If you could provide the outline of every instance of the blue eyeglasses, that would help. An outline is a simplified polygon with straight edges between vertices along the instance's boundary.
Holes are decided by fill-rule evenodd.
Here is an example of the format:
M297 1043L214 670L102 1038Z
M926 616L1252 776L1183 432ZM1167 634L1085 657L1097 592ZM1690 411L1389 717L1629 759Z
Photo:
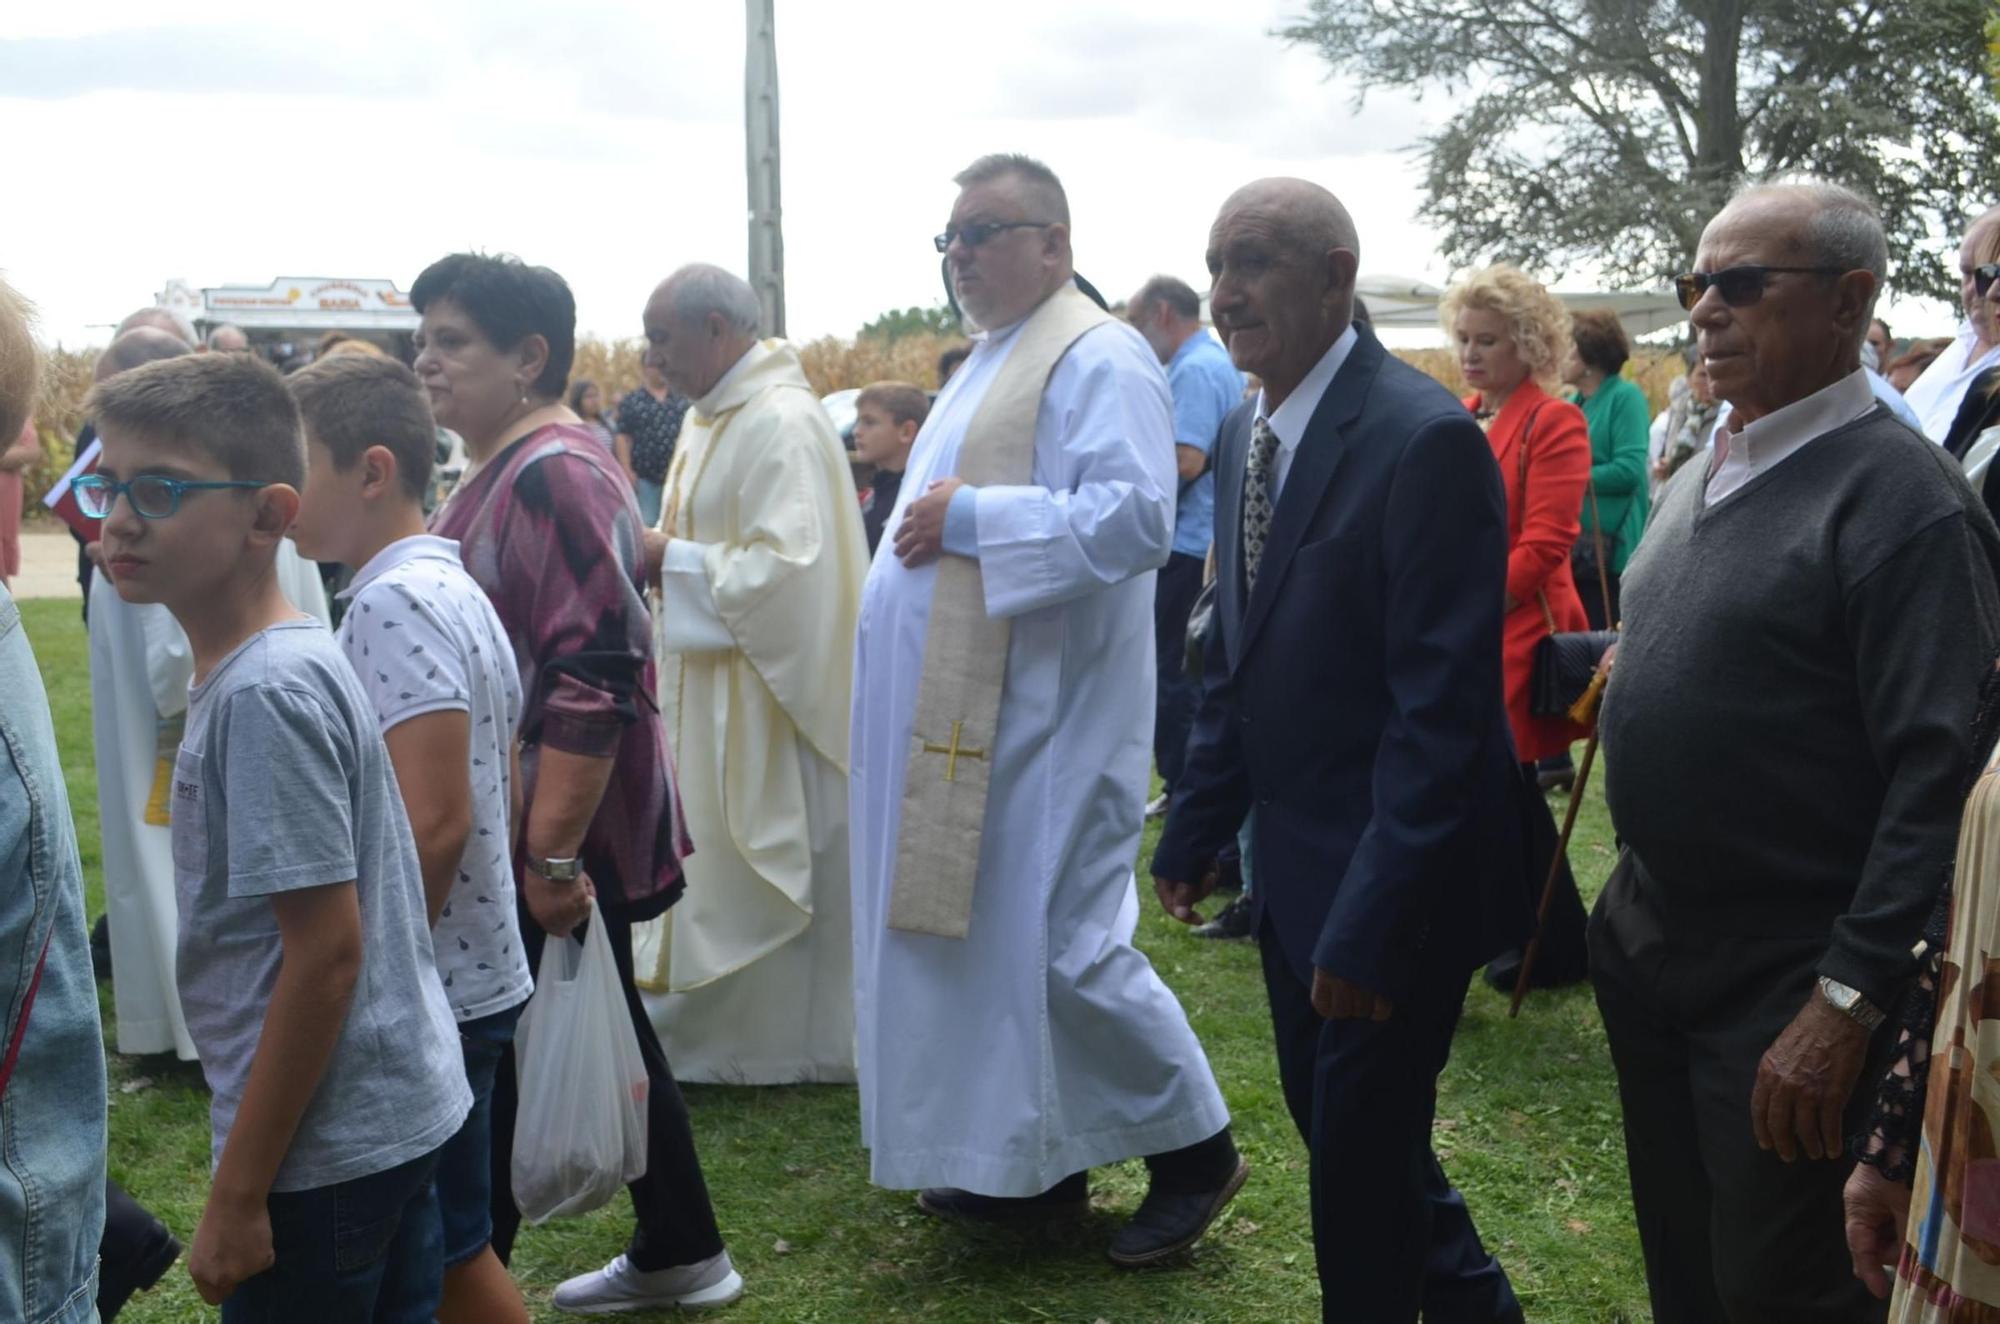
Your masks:
M162 519L170 517L178 511L184 493L192 491L231 489L259 489L268 484L248 480L214 481L183 480L159 475L141 475L121 483L95 473L72 478L70 486L85 517L101 520L109 516L119 494L124 494L137 514L146 519Z

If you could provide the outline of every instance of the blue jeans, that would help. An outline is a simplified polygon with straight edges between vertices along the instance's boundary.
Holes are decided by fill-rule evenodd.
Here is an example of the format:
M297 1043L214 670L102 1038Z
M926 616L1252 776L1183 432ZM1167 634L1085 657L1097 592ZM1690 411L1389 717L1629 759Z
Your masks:
M657 527L662 511L664 484L643 478L639 478L633 483L644 526L649 529Z
M245 1281L222 1305L223 1324L429 1324L441 1299L443 1274L442 1231L433 1176L439 1154L435 1151L397 1167L326 1187L268 1195L275 1265Z
M27 989L42 970L11 1078L0 1098L0 1319L38 1324L83 1324L96 1319L97 1265L105 1212L106 1148L106 1079L95 983L88 946L77 844L45 691L16 606L5 588L0 586L0 881L0 1041L0 1060L14 1038Z
M474 1259L492 1240L492 1095L497 1069L507 1047L513 1042L517 1023L526 1002L458 1025L467 1082L473 1094L473 1106L460 1130L439 1149L436 1182L442 1227L443 1264L450 1269Z

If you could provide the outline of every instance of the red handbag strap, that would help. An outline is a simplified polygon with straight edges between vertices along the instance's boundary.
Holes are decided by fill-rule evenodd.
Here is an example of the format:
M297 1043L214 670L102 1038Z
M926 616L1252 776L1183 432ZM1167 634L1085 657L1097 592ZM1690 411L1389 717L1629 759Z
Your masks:
M14 1070L45 966L52 932L45 940L35 971L27 990L21 1013L7 1047L4 1059L0 1059L0 1096L4 1094Z

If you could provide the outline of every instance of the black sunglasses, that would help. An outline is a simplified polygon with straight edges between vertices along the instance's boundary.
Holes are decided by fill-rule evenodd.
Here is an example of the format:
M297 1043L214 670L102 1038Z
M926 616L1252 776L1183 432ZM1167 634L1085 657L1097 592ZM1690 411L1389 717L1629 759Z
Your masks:
M2000 279L2000 261L1980 265L1972 269L1971 273L1977 294L1981 297L1985 297L1996 279Z
M949 227L941 234L934 236L934 243L939 253L946 253L954 239L961 241L969 248L979 248L1005 231L1028 228L1049 228L1054 222L1041 222L1022 221L1001 223L975 223L961 228Z
M1797 266L1741 265L1714 272L1692 272L1676 276L1673 282L1680 306L1691 311L1710 287L1717 289L1725 303L1732 308L1754 305L1762 298L1769 276L1775 274L1842 275L1846 268L1826 266Z

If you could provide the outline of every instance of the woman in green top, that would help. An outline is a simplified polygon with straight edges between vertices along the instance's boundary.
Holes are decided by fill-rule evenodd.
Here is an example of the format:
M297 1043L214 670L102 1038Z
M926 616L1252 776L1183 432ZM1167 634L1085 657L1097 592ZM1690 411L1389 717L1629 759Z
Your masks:
M1616 627L1620 578L1643 532L1649 506L1647 469L1650 411L1643 390L1620 374L1630 355L1630 341L1614 312L1592 310L1573 313L1573 349L1564 366L1564 380L1575 389L1587 422L1592 454L1592 467L1581 513L1581 534L1572 555L1575 582L1593 630ZM1606 564L1600 577L1594 531L1600 531ZM1608 582L1608 603L1600 581Z

